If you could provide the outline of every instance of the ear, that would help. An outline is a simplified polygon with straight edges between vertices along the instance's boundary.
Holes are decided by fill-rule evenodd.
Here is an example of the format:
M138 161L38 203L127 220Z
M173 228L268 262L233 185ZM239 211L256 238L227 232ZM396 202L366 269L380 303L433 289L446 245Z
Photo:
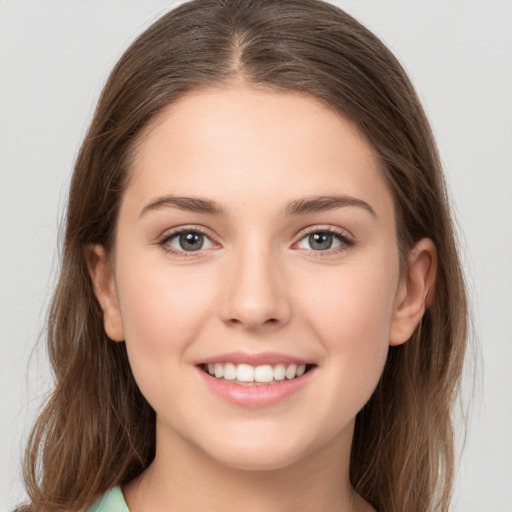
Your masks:
M432 240L425 238L419 241L410 252L408 258L408 267L398 286L390 329L389 344L393 346L402 344L409 340L422 317L427 307L431 305L434 297L434 288L437 270L437 251Z
M108 337L115 341L124 341L124 332L122 322L121 314L118 302L114 276L111 264L103 246L98 244L92 244L85 247L85 253L89 271L92 280L94 292L103 312L103 317L104 329Z

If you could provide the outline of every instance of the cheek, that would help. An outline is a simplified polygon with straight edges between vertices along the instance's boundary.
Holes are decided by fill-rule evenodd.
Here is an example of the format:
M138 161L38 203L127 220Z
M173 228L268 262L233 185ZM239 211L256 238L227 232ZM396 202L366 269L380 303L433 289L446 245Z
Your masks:
M200 270L184 266L176 271L161 263L152 265L136 265L133 259L124 266L122 262L118 265L118 292L127 348L133 372L141 388L147 386L146 380L158 380L162 367L172 370L178 368L183 362L183 356L187 348L199 335L211 313L214 303L214 282L202 275Z
M331 379L330 383L334 388L331 396L336 396L337 403L344 403L355 415L370 397L380 378L387 357L389 345L389 331L393 312L395 295L398 278L398 265L391 264L386 271L373 265L363 267L347 267L326 279L322 286L316 288L316 294L310 294L304 309L309 310L310 326L315 332L315 337L322 342Z
M363 265L347 266L333 272L326 273L316 277L316 287L309 287L309 292L301 295L307 298L305 309L310 311L315 323L324 333L328 339L338 339L334 346L341 346L346 343L353 344L362 348L366 344L387 342L398 280L398 264L389 266ZM332 332L332 337L326 334Z

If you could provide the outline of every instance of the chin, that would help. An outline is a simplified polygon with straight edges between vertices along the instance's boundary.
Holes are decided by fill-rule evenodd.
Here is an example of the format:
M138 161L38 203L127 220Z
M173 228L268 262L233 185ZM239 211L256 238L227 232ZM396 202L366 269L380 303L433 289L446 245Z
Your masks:
M250 471L276 471L291 465L301 458L298 453L277 453L264 448L257 451L244 451L232 450L231 453L221 454L217 456L213 455L218 463L237 470Z
M306 457L315 450L315 445L302 436L285 436L282 431L278 434L264 435L261 431L258 436L247 433L243 436L231 436L227 432L223 438L226 442L212 441L200 447L201 450L212 458L218 463L224 466L239 470L254 471L269 471L278 470L290 466Z

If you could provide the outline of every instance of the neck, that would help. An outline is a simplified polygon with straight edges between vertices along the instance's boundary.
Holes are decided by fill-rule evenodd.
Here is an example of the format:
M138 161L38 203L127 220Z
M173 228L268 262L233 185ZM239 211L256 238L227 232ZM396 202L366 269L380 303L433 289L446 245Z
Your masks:
M131 512L150 510L157 512L186 510L190 512L224 512L240 507L246 512L324 512L336 510L342 512L360 512L372 510L362 499L353 492L349 479L349 461L352 432L320 448L306 457L280 468L264 470L252 470L233 468L219 462L176 435L167 431L163 436L161 426L157 430L157 447L155 459L151 465L140 477L123 488L126 501Z

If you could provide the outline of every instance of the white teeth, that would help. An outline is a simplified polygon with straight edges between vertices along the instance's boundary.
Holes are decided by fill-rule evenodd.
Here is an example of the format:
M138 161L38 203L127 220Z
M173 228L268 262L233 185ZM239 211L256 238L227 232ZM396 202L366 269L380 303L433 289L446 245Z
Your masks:
M240 364L237 366L236 373L236 379L242 382L250 382L254 381L254 367L251 366L247 364Z
M222 378L224 374L224 368L222 364L216 363L214 366L214 374L216 378Z
M223 363L207 364L204 369L211 375L219 379L236 380L240 382L249 383L253 382L262 383L269 383L273 381L283 381L285 378L289 380L302 376L306 371L306 364L299 365L293 364L286 365L281 363L274 366L268 364L256 366L245 364L241 364L235 365L233 362Z
M284 364L279 364L274 367L274 380L279 381L284 380L284 379L286 375L286 368Z
M232 363L226 363L224 366L224 378L229 380L233 380L237 378L237 370L236 366Z
M270 382L274 379L274 374L272 366L268 365L264 365L255 367L254 378L255 382L263 382L261 383Z
M287 379L292 379L295 377L297 368L297 365L294 364L287 366L285 374Z

